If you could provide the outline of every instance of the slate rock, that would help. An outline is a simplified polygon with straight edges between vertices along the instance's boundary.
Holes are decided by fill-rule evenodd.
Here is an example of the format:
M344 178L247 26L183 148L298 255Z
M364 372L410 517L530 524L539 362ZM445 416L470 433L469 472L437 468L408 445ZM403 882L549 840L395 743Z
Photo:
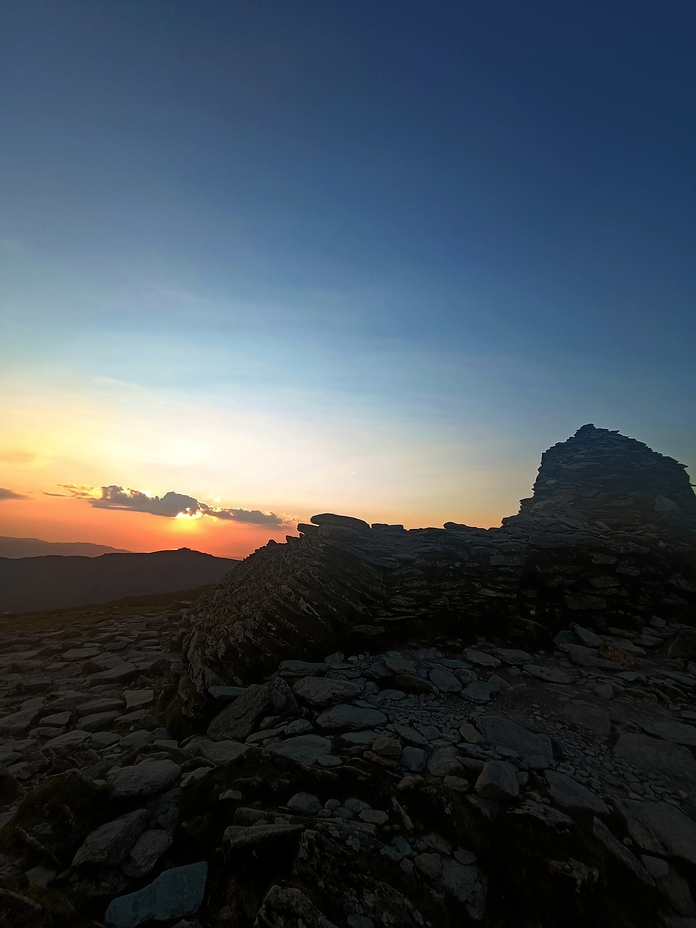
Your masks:
M464 652L465 658L471 663L478 666L489 668L496 668L500 666L501 660L494 656L474 648L466 648Z
M440 880L443 887L465 906L469 915L473 920L478 921L482 919L485 913L487 882L485 876L474 866L467 866L449 857L443 857L442 862L442 870Z
M122 714L119 710L109 711L101 712L85 716L80 719L80 725L82 730L88 732L97 732L111 727L115 720Z
M547 682L566 685L573 683L574 677L555 667L549 667L532 664L526 664L522 667L527 673L536 678Z
M545 770L545 776L549 784L551 799L563 808L570 809L583 809L591 811L598 815L608 815L609 809L602 799L586 787L570 777L557 771Z
M298 792L291 797L287 803L287 807L298 814L310 816L317 815L322 808L322 805L317 796L306 792Z
M421 748L410 745L404 747L401 753L400 762L404 769L412 773L420 773L425 769L427 761L427 752Z
M515 768L512 764L502 761L492 761L485 764L475 784L476 791L482 798L506 802L512 801L519 795L519 782L517 778Z
M696 747L696 727L668 719L669 720L652 720L642 721L640 724L644 731L649 734L673 743L691 747Z
M219 702L226 703L232 702L244 694L246 688L238 686L214 685L208 686L208 694L214 699Z
M380 711L372 708L358 707L346 704L338 704L320 714L317 719L317 725L321 728L332 730L339 729L346 729L356 731L382 726L386 724L387 720L386 716Z
M55 751L59 751L74 749L86 744L91 738L91 733L80 730L73 730L60 735L48 741L45 746Z
M501 716L486 715L480 717L477 721L477 726L486 741L495 747L514 751L523 761L526 765L534 769L545 769L553 764L553 751L551 741L547 735L533 733L518 723Z
M172 834L168 831L161 829L150 829L142 833L131 848L128 856L122 865L122 869L128 876L139 879L151 871L161 856L168 850L172 843Z
M337 928L334 924L328 920L307 895L301 890L296 887L273 885L264 898L254 923L254 928Z
M438 689L442 693L460 693L462 690L462 684L452 671L443 667L435 667L430 671L429 676L430 680Z
M449 747L440 747L434 750L427 763L427 770L432 776L441 777L448 775L460 775L462 772L462 766L459 760L456 748L447 746Z
M37 698L32 700L19 711L0 719L0 734L18 734L28 730L39 716L41 710L44 704L43 698Z
M629 834L643 851L669 857L677 857L696 865L696 823L680 810L668 803L662 802L626 800L616 800L616 808L624 818Z
M500 691L500 687L497 684L480 681L476 681L468 684L462 691L462 696L473 702L482 704L490 701L492 696Z
M227 827L223 834L223 843L229 851L248 851L252 849L266 848L292 837L301 832L304 826L300 824L285 823L281 824L264 824L244 826L240 825L232 825Z
M575 623L571 623L570 628L582 645L592 648L598 648L604 644L603 639L593 632Z
M654 880L639 860L629 851L627 847L616 838L601 819L595 818L593 822L593 833L617 859L626 867L642 882L649 886L654 886Z
M118 865L126 856L146 825L148 818L148 812L144 809L138 809L103 825L88 834L83 843L74 855L72 866L79 866L85 864L94 864L113 867Z
M313 765L319 758L331 754L331 739L317 735L310 734L296 736L279 743L269 745L267 749L271 753L288 758L304 765Z
M614 749L614 753L617 758L651 774L667 777L689 790L696 786L696 762L687 747L639 733L622 732Z
M293 687L293 691L297 697L312 707L319 708L333 705L357 698L361 695L363 687L354 681L334 679L327 677L318 677L308 676L296 682Z
M495 654L505 663L514 666L523 665L532 661L532 656L527 652L521 649L499 648L495 648Z
M611 720L609 714L604 710L584 701L577 700L566 703L563 707L561 713L574 727L590 731L597 736L604 738L609 736L611 732Z
M247 745L235 741L227 740L222 741L207 741L200 743L197 747L197 754L212 762L216 766L232 762L237 760L245 755L249 749Z
M299 714L299 709L292 692L285 681L279 677L266 684L253 684L245 689L244 694L228 705L213 719L208 727L208 734L214 740L224 740L243 741L254 731L262 717L269 715Z
M163 921L196 913L203 902L207 877L208 865L204 860L193 864L166 870L149 885L137 892L115 898L110 903L105 914L104 920L108 928L133 928L149 920Z
M154 794L169 786L179 778L182 767L170 760L145 760L139 764L122 768L113 781L113 794L114 798Z

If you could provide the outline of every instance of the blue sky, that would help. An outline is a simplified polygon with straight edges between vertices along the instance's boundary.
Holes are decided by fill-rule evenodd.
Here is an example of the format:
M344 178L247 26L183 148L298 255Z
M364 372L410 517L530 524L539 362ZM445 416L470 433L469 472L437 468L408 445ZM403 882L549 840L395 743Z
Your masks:
M693 466L696 461L694 382L696 267L694 6L645 2L333 3L24 0L4 4L0 16L0 372L8 408L0 422L0 444L11 450L2 483L31 496L61 482L220 497L227 506L301 515L341 506L366 517L435 525L448 518L493 524L527 494L542 450L588 421L633 435ZM37 456L27 469L14 464L21 449ZM12 502L14 517L32 506Z

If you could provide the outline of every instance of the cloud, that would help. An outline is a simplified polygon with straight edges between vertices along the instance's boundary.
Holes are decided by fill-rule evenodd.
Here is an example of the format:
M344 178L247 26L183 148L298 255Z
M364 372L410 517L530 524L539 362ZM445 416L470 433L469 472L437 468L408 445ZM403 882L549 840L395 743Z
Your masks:
M18 493L10 489L0 487L0 501L5 500L23 500L31 498L29 497Z
M211 506L190 496L172 491L168 492L161 497L151 495L145 491L135 490L113 485L96 488L73 485L62 485L69 493L48 495L63 495L87 500L93 508L112 510L123 510L146 513L169 518L200 518L204 516L244 524L272 526L281 526L290 521L272 512L267 513L257 510Z
M204 514L223 520L228 520L247 524L268 525L284 525L286 520L272 512L266 513L256 510L213 508L209 507Z

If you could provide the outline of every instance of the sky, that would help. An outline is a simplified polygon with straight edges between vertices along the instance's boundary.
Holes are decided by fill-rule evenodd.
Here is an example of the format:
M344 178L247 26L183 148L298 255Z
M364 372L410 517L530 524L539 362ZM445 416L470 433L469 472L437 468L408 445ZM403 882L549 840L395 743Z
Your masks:
M282 539L315 512L330 511L412 527L457 522L495 526L530 492L542 450L590 422L637 438L696 469L696 57L696 7L687 2L557 0L281 2L277 0L4 0L0 19L0 534L149 550L186 546L225 556L244 556L271 538Z

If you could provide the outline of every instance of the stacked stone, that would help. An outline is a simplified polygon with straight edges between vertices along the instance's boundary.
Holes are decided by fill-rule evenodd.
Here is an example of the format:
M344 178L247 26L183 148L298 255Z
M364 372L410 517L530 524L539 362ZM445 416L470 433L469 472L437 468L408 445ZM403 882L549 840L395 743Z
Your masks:
M519 516L504 520L505 525L532 524L536 527L557 532L583 530L666 530L672 532L696 530L696 499L683 464L652 450L645 444L612 431L589 424L579 429L573 437L550 448L542 457L533 497L522 500Z

